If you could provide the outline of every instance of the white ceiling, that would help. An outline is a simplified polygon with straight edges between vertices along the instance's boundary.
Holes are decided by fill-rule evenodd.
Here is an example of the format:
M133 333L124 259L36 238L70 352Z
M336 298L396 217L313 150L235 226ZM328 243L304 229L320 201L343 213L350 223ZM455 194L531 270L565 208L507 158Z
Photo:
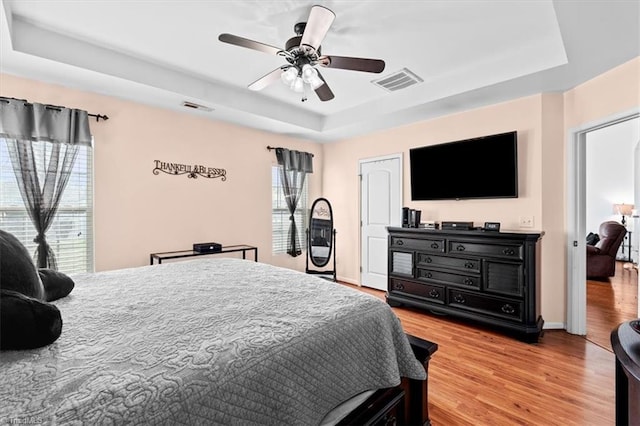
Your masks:
M319 141L332 141L536 93L566 90L640 54L640 0L568 0L340 1L279 0L275 1L151 0L0 0L0 71L180 111L278 133ZM380 74L324 68L320 69L336 98L322 103L312 92L307 103L278 81L258 93L247 89L248 84L286 63L283 58L219 42L219 33L229 33L279 47L294 35L293 24L306 21L313 4L322 4L337 15L322 45L322 54L385 59L386 69ZM370 82L405 68L418 75L424 82L396 92L388 92ZM184 100L214 108L212 112L192 111L181 106Z

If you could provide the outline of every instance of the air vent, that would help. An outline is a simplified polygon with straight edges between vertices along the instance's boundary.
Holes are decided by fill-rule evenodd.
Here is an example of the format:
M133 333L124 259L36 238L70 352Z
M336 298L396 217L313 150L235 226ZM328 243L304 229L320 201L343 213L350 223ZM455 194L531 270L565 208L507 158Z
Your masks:
M404 68L399 71L376 80L373 80L372 83L389 91L396 91L422 82L424 80L406 68Z
M185 107L193 109L196 109L208 112L213 111L213 108L194 103L187 101L185 101L181 104Z

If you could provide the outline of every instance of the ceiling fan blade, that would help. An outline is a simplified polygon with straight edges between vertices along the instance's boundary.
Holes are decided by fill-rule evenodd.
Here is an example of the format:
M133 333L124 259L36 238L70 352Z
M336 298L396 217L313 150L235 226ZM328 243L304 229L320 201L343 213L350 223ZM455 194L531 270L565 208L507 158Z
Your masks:
M359 58L352 57L332 56L327 55L319 58L318 62L322 66L330 68L334 68L375 73L381 73L385 67L385 62L379 59Z
M319 87L315 90L315 92L321 101L328 101L334 98L335 97L333 93L326 82L326 81L318 71L318 75L324 82L324 84Z
M250 90L257 91L261 90L265 88L274 82L280 79L282 72L282 68L278 68L250 84L248 87Z
M230 34L224 33L219 35L218 39L222 42L259 51L269 54L277 55L282 49L277 47L255 41L241 37Z
M335 14L331 10L315 4L312 8L302 36L300 46L302 47L306 45L313 47L313 49L317 50L327 33L335 18Z

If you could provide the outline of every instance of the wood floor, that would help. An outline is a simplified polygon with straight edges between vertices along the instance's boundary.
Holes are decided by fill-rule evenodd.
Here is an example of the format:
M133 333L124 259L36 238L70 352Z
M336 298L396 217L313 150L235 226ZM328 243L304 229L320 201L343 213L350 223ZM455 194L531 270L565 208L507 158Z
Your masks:
M429 375L429 409L433 426L468 425L614 425L614 355L602 347L592 343L582 337L571 335L563 331L546 331L538 344L527 344L477 326L405 308L393 308L400 319L406 332L437 343L440 347L431 360ZM354 287L383 299L384 292Z
M620 323L637 318L638 290L638 271L630 267L630 264L623 262L616 262L616 275L603 281L587 280L587 339L611 352L610 333Z

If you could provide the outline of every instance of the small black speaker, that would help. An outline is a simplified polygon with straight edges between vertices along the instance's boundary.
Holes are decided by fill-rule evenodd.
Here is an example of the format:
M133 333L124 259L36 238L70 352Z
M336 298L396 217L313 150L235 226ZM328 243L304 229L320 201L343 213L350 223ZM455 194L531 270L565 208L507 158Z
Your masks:
M409 227L414 228L418 228L420 224L421 220L421 210L416 210L412 209L410 210Z
M402 227L406 227L405 228L409 227L409 223L410 209L407 207L403 207L402 210Z

